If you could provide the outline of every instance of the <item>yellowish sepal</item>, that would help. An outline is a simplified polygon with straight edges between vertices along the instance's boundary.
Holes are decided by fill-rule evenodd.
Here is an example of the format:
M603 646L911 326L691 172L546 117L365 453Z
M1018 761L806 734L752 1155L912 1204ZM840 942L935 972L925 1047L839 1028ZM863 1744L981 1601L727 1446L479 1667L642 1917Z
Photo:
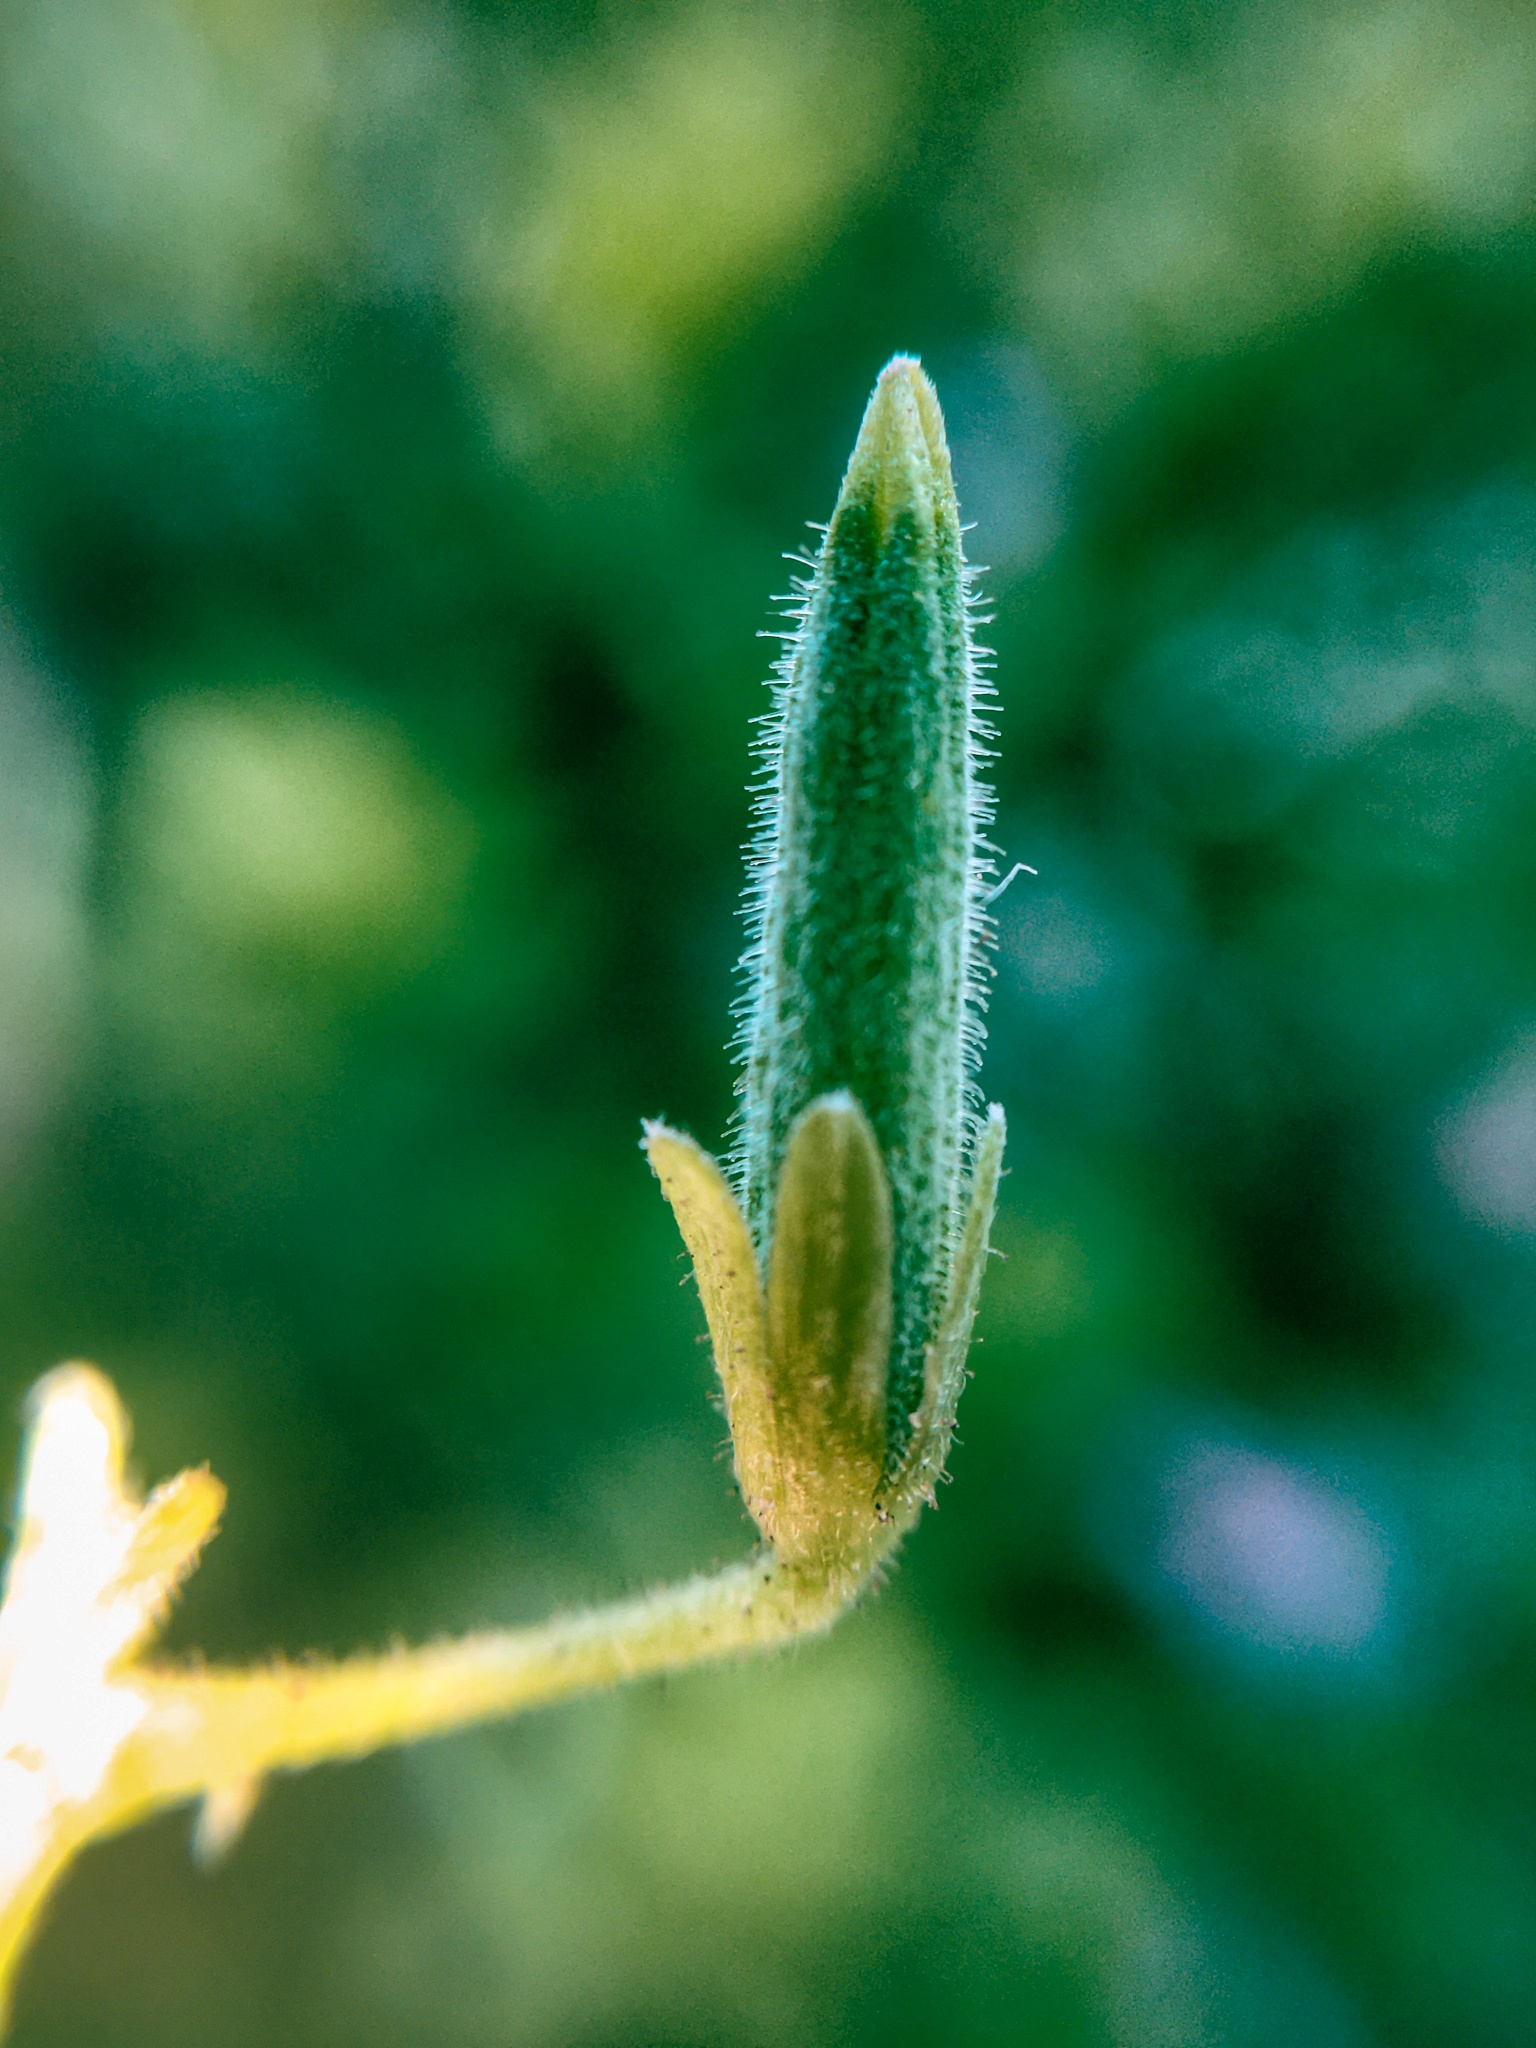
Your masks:
M750 1233L727 1180L717 1162L690 1137L654 1120L645 1122L643 1146L675 1216L692 1262L704 1310L733 1444L738 1485L750 1514L769 1541L773 1540L776 1444L763 1292Z
M979 1133L967 1206L936 1336L927 1351L924 1394L897 1469L887 1474L884 1405L891 1336L891 1232L889 1187L873 1136L858 1104L845 1092L813 1103L792 1130L775 1206L776 1225L766 1289L760 1279L746 1223L720 1167L691 1139L660 1124L646 1125L646 1147L693 1259L724 1394L742 1495L759 1528L784 1563L805 1569L816 1580L848 1582L870 1571L930 1501L947 1459L987 1254L1005 1143L1004 1113L993 1105Z
M891 1334L891 1231L889 1186L874 1138L858 1105L845 1093L814 1102L796 1124L787 1148L776 1208L777 1225L765 1289L744 1217L718 1164L689 1138L657 1123L645 1126L645 1146L693 1259L722 1386L742 1497L763 1535L784 1563L808 1568L817 1579L845 1577L885 1542L876 1502L885 1458L884 1406Z

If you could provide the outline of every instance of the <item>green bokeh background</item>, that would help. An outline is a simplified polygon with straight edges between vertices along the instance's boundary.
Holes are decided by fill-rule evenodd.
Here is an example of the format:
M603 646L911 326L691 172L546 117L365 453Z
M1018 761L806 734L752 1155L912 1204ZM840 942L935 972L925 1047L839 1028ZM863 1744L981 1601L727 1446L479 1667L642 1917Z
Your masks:
M885 1591L824 1644L276 1786L224 1867L195 1871L179 1815L95 1851L68 1880L21 1984L16 2048L919 2048L1516 2048L1536 2035L1536 18L1521 4L1362 0L486 5L486 0L13 0L0 31L0 1346L9 1467L23 1389L62 1356L95 1357L123 1388L147 1478L207 1458L232 1488L226 1524L173 1627L178 1646L242 1659L529 1619L739 1555L747 1547L674 1227L635 1147L643 1112L722 1137L747 755L785 553L828 511L869 384L888 353L917 350L937 380L997 622L1001 847L1040 869L1002 898L986 1087L1010 1112L1013 1158L954 1479Z

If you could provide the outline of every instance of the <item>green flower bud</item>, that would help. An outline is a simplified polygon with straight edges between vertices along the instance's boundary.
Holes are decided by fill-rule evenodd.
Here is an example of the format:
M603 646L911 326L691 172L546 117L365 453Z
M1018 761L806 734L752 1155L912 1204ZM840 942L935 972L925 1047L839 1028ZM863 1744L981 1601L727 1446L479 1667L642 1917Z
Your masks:
M897 356L875 388L781 668L777 704L765 736L760 835L754 849L736 1179L761 1260L768 1261L788 1135L809 1102L847 1089L866 1113L890 1180L893 1227L893 1338L887 1422L892 1456L904 1447L950 1276L973 1135L972 1074L979 1046L984 892L979 835L987 804L977 774L980 693L956 500L937 395L916 362Z
M1004 1121L996 1108L978 1125L971 1079L980 1044L986 800L976 769L984 728L957 511L937 397L915 361L895 358L872 396L830 525L801 593L763 749L759 836L752 853L735 1188L691 1139L652 1123L645 1144L692 1254L720 1373L744 1500L781 1558L827 1584L856 1581L912 1521L943 1468L965 1365L1001 1165Z

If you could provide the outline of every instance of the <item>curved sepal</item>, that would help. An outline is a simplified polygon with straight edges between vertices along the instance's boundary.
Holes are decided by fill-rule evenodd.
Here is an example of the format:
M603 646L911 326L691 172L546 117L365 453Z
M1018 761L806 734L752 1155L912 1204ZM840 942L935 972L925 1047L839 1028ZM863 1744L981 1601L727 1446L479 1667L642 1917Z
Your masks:
M778 1187L766 1289L768 1349L776 1428L777 1471L772 1536L782 1556L833 1570L855 1562L886 1538L876 1504L886 1455L886 1399L892 1335L892 1219L887 1175L870 1125L858 1103L845 1091L812 1102L791 1130Z
M936 1335L927 1352L924 1393L904 1455L883 1496L886 1511L900 1528L909 1527L925 1504L931 1504L948 1455L990 1241L1006 1138L1006 1122L1000 1105L991 1105L978 1135L967 1210L955 1256L946 1304Z
M756 1259L747 1225L718 1163L691 1138L659 1121L645 1121L643 1147L673 1211L691 1259L704 1310L733 1443L738 1484L746 1505L763 1534L773 1542L775 1429L768 1363L765 1310Z

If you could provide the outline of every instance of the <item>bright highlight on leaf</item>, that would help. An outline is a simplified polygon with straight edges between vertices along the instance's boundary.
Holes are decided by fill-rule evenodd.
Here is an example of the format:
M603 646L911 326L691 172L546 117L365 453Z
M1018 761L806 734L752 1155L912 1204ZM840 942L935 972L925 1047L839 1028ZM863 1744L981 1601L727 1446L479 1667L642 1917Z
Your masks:
M76 1846L111 1812L120 1757L150 1713L150 1700L132 1676L132 1658L154 1632L217 1524L225 1489L206 1470L184 1473L140 1503L126 1491L122 1477L127 1426L111 1384L88 1366L56 1370L35 1389L18 1529L0 1615L0 1999L6 1961L24 1936L49 1883Z

